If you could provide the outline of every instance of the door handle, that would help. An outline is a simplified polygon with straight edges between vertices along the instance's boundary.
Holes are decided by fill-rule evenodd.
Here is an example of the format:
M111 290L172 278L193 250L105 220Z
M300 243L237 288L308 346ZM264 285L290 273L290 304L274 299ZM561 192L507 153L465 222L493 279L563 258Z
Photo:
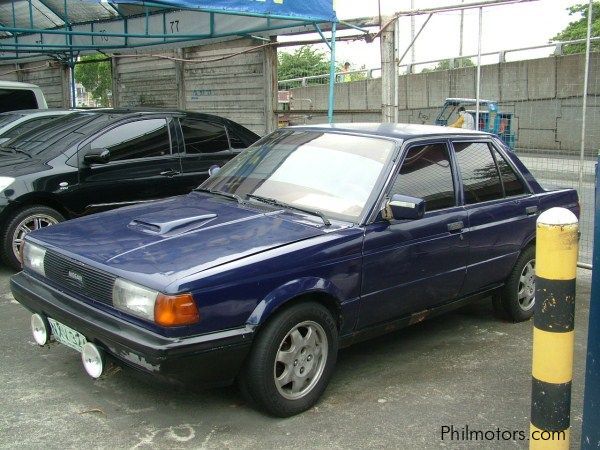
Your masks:
M527 216L533 216L537 215L538 211L538 206L530 206L525 208L525 213L526 211Z
M463 221L459 221L455 222L449 223L447 225L447 228L449 232L454 232L461 231L464 229L464 225Z
M181 173L180 172L172 169L169 169L169 170L161 172L160 175L163 176L172 177L177 175Z

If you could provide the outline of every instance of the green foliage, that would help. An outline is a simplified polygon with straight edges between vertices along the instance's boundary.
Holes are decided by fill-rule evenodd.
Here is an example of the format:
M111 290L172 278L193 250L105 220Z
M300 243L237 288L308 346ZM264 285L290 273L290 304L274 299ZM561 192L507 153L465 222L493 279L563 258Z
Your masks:
M278 80L284 80L308 76L319 75L329 73L329 59L326 54L308 45L305 45L295 50L293 53L278 52Z
M81 83L86 90L91 94L92 98L98 102L102 106L109 106L109 97L111 92L112 86L111 65L109 61L102 61L95 63L75 64L75 78L76 82ZM94 55L82 56L79 61L95 61L100 59Z
M469 67L474 67L475 65L471 59L463 57L461 58L454 58L454 67L452 67L452 59L441 60L433 69L426 68L421 71L424 73L436 71L450 70L454 68Z
M571 22L567 27L552 38L552 41L565 41L581 39L585 39L587 35L588 9L588 3L583 4L578 4L567 8L570 16L579 16L579 19ZM592 31L591 36L596 37L600 36L600 2L594 1L592 7ZM563 53L567 54L582 53L587 49L585 43L567 45L563 47ZM591 47L591 51L600 51L600 42L592 42Z

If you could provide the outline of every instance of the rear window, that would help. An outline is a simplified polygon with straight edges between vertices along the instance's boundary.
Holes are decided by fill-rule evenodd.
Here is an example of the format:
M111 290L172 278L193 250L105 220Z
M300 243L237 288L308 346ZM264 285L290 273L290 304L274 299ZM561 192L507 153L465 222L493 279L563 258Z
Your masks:
M0 112L4 112L27 109L37 109L38 107L37 101L33 91L24 89L0 89Z

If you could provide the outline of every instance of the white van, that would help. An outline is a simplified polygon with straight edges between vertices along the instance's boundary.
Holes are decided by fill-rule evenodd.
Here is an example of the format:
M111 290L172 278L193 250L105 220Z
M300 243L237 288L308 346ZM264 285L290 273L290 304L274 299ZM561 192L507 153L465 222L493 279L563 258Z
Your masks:
M44 96L39 86L33 84L9 81L4 81L0 80L0 113L10 111L28 109L47 109L47 104Z

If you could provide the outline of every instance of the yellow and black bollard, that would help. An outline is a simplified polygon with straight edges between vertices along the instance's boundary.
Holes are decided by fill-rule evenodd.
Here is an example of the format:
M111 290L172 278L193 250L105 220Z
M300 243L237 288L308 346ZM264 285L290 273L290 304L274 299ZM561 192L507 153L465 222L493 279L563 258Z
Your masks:
M563 208L553 208L541 214L537 221L536 242L536 291L534 317L531 412L530 441L530 449L569 449L571 389L574 343L575 283L577 264L579 235L577 217L570 211Z

